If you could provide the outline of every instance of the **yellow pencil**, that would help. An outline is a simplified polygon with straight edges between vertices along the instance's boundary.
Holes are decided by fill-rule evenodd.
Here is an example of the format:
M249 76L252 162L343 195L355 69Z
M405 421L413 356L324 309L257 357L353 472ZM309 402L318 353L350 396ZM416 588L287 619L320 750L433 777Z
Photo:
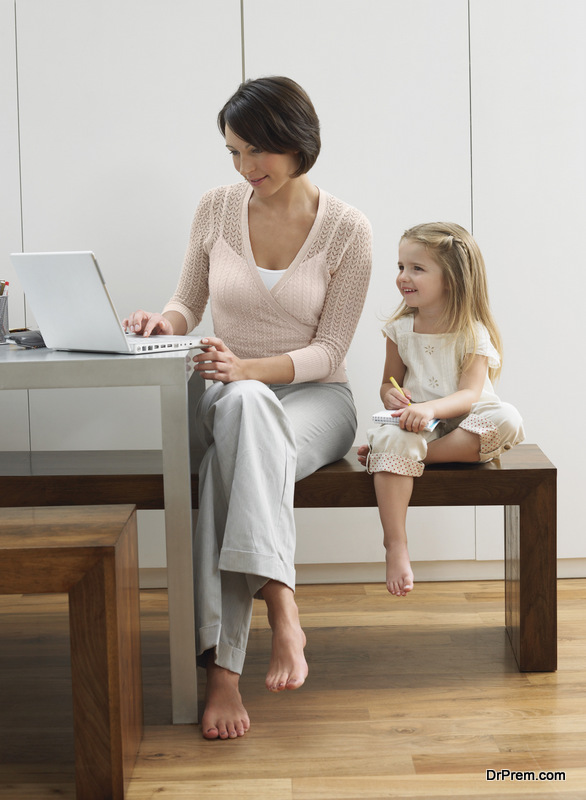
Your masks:
M389 380L396 389L405 397L406 397L406 395L393 376L389 376Z

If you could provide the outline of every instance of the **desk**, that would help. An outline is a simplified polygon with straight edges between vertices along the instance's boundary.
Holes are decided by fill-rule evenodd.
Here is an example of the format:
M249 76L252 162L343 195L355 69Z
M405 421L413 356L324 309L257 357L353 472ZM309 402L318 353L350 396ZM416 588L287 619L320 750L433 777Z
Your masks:
M13 345L3 345L0 349L0 389L30 389L159 386L161 401L163 469L170 638L170 651L173 723L191 723L197 721L197 699L193 592L191 474L189 410L206 387L204 381L193 373L189 351L128 356L122 355L65 352L48 349L26 350Z

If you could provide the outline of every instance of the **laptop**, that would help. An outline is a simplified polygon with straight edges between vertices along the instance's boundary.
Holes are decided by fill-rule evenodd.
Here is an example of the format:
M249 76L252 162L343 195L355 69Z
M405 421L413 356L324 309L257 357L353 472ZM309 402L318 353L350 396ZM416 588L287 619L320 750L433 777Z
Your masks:
M186 350L201 346L201 336L173 336L153 335L149 337L124 332L94 254L88 252L16 253L10 256L16 272L35 316L46 346L58 350L128 354L150 354L176 350Z

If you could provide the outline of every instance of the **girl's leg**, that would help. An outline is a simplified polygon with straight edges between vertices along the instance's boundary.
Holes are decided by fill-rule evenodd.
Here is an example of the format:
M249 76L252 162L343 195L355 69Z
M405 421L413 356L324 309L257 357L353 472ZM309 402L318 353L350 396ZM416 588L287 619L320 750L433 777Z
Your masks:
M442 437L428 443L427 454L423 460L424 464L459 462L478 462L480 458L480 439L478 435L459 427Z
M524 439L523 422L518 412L512 405L496 400L474 404L471 413L460 422L457 428L439 439L429 442L427 455L424 459L425 464L456 462L483 462L499 457L503 451L511 448Z
M427 450L427 440L421 435L406 431L394 425L381 425L367 430L368 449L361 448L358 455L366 465L369 473L374 474L374 485L383 532L386 555L386 580L388 591L395 596L404 596L413 589L413 575L408 552L406 528L406 516L413 488L413 479L420 476L424 469L423 461Z
M386 582L388 591L392 594L398 596L404 596L413 589L413 573L411 568L407 544L406 521L407 511L413 488L413 477L387 472L375 472L374 477L374 484L383 532L383 538L386 555Z

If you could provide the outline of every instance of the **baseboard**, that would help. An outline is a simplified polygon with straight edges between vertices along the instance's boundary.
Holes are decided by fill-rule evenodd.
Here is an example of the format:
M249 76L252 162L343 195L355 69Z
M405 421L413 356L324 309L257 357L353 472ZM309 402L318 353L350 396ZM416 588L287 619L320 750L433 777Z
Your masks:
M356 583L383 583L385 579L385 563L322 564L309 564L296 566L298 584ZM500 580L504 578L504 562L485 562L457 561L455 562L413 562L412 565L416 581Z
M504 561L442 561L440 562L414 562L413 567L416 581L431 581L500 580L504 578ZM347 564L303 564L296 567L298 584L359 583L376 583L384 581L384 562L379 563ZM167 588L167 575L166 568L140 568L139 575L141 589ZM558 559L558 578L586 578L586 559Z
M586 577L586 559L558 559L557 564L557 572L558 578L582 578Z
M167 589L167 570L165 566L160 568L139 568L139 585L140 589Z

